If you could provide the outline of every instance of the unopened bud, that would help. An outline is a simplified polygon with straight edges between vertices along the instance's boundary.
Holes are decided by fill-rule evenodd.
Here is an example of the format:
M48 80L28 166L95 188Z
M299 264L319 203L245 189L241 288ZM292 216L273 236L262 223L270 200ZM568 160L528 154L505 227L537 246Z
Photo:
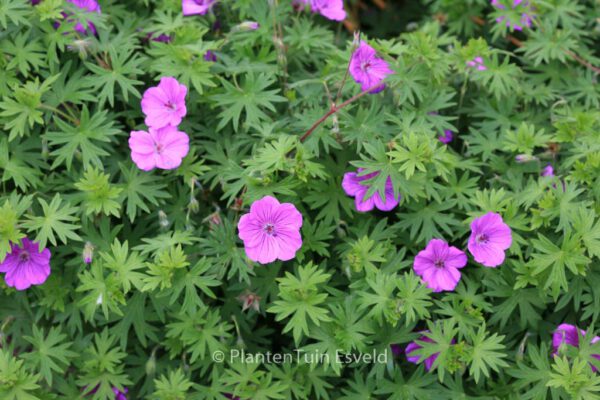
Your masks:
M159 225L163 228L167 228L169 225L169 221L167 216L165 212L161 210L158 213L159 221Z
M525 163L538 160L538 158L532 155L524 154L520 154L515 157L515 161L518 163Z
M95 248L92 243L88 241L88 242L85 243L82 254L83 260L85 264L89 264L91 263L93 258L94 248Z
M258 22L252 21L244 21L238 25L233 28L232 31L253 31L259 29L260 26Z

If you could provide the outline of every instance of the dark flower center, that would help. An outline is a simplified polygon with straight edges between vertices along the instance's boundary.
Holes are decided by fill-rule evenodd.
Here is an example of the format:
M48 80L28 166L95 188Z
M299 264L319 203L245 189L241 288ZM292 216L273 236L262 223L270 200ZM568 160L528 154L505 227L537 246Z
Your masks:
M476 242L479 244L486 244L489 240L488 236L485 234L480 234L476 235Z
M164 145L161 143L156 143L155 146L155 151L160 154L164 149Z
M22 251L21 251L18 257L18 258L20 262L26 262L30 260L30 256L29 252L28 252L24 250Z
M368 71L371 67L371 63L370 61L366 61L361 64L361 70L364 72L368 72Z
M434 266L437 268L444 268L445 265L443 260L439 259L434 262Z
M177 109L176 103L175 105L173 102L169 101L165 104L165 108L166 107L171 110L174 111Z
M275 230L275 226L274 225L270 223L267 223L263 226L263 230L267 235L272 236L276 236Z

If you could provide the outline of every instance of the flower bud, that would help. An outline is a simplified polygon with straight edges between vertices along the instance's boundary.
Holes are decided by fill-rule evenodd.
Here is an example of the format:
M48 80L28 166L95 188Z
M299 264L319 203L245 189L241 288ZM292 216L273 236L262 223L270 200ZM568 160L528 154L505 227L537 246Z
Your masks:
M524 163L534 161L538 160L536 159L538 158L532 155L524 154L520 154L515 157L515 161L518 163Z
M91 263L93 258L94 248L95 248L92 243L88 241L88 242L85 243L82 254L83 260L85 264L89 264Z
M234 31L253 31L259 29L260 25L256 22L254 21L244 21L232 29Z
M162 228L166 228L169 226L169 222L170 223L166 214L164 211L160 210L158 213L159 220L159 224Z

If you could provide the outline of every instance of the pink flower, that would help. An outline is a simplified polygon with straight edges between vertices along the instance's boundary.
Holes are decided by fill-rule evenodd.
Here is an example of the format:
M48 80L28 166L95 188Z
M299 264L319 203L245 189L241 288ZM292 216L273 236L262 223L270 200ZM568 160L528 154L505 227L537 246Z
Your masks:
M376 51L364 41L361 41L359 46L355 51L352 56L349 68L350 73L357 83L361 83L361 89L365 91L381 83L381 86L372 89L369 93L377 93L384 89L385 85L382 83L386 76L395 73L389 67L386 61L376 56Z
M216 54L210 50L206 51L203 57L204 60L207 61L212 62L216 62L217 60Z
M149 88L145 92L141 101L142 112L146 115L145 122L147 126L154 128L160 128L169 125L177 126L181 123L182 119L187 113L185 99L187 92L187 87L179 83L174 77L162 77L158 86Z
M133 161L141 170L148 171L154 168L165 169L174 169L180 166L182 160L187 154L189 150L189 138L185 132L178 131L177 127L168 125L162 128L157 129L150 127L149 132L143 131L132 131L129 140L129 146L131 150L131 156Z
M269 263L278 259L284 261L294 258L296 253L302 247L302 241L300 230L303 220L301 214L292 203L281 203L273 197L266 196L251 205L250 212L242 216L238 224L239 237L243 240L246 254L250 260L264 264Z
M449 130L445 130L443 135L442 135L438 137L439 141L445 144L449 144L453 139L453 132Z
M448 291L454 290L461 277L460 269L466 265L467 261L467 257L465 253L456 247L450 246L444 241L440 239L433 239L427 244L426 248L418 253L414 260L413 268L416 274L420 276L427 283L427 287L431 289L435 292Z
M5 281L8 286L16 288L18 290L23 290L28 288L32 285L40 285L44 283L50 274L51 270L50 265L51 251L45 247L40 253L38 243L32 241L27 238L23 238L21 246L11 243L11 251L0 265L0 272L6 273L5 277Z
M92 12L101 13L101 8L96 0L65 0L72 4L85 11L92 13ZM75 26L74 25L74 30L78 32L83 35L87 34L89 28L89 32L95 35L96 33L96 29L94 24L88 21L87 22L87 30L86 28L81 22L77 22ZM63 12L62 15L70 22L69 14ZM61 24L57 22L54 25L55 29Z
M417 355L409 355L414 351L422 348L422 346L417 343L417 341L413 341L406 346L405 352L408 361L415 364L419 363L421 356ZM439 353L434 353L429 357L424 360L424 364L427 371L431 369L435 361L439 355ZM435 342L428 337L423 335L417 340L422 342L433 343ZM421 332L422 333L430 333L429 329ZM455 343L454 338L451 343Z
M495 267L503 263L505 258L505 250L511 246L512 242L512 235L510 227L504 223L502 218L498 213L489 212L486 214L473 220L471 224L471 234L468 243L468 248L470 252L474 257L475 261L482 264L487 267Z
M552 337L553 355L557 355L561 347L568 345L573 346L577 348L579 347L579 339L578 330L582 337L586 336L585 335L585 330L579 329L574 325L564 323L560 324L554 332ZM592 345L593 344L600 341L600 337L596 336L591 340ZM600 360L600 354L594 354L591 356L599 360ZM591 367L594 372L597 372L597 368L590 364Z
M328 19L338 21L343 21L346 17L346 13L344 7L343 0L292 0L292 6L296 9L300 10L304 5L309 4L313 13L318 13Z
M541 175L545 177L552 177L555 175L553 166L550 164L547 165L547 166L543 168Z
M388 177L385 187L385 199L382 198L377 190L371 197L365 199L369 187L360 183L378 175L378 172L371 173L361 176L358 174L364 170L359 168L357 173L353 172L348 172L344 174L342 186L346 194L355 198L355 204L357 211L362 212L370 211L375 207L382 211L389 211L396 207L399 203L401 196L395 197L391 179Z
M206 14L212 7L217 0L182 0L182 11L184 16L193 15L198 15L196 14L202 15Z
M128 393L128 389L126 388L123 389L123 391L121 391L115 387L112 388L114 395L115 393L115 399L113 400L127 400L126 394Z
M482 57L478 57L480 56L476 57L472 60L467 62L466 64L468 67L475 68L478 70L482 71L487 70L487 68L484 64Z

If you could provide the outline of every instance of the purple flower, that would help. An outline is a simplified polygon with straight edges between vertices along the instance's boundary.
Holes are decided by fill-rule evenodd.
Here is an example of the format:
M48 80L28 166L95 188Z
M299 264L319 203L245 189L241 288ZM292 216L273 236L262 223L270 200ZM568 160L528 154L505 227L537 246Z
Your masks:
M460 269L466 265L467 261L467 257L465 253L458 248L448 245L448 243L440 239L433 239L427 244L426 248L418 253L414 260L413 267L416 274L420 276L426 282L427 286L435 292L448 291L454 290L461 277Z
M156 36L152 36L154 35L153 33L149 33L147 36L147 39L156 42L166 43L170 43L172 41L172 37L171 36L166 34L161 34Z
M27 238L23 238L20 246L14 243L11 244L11 251L0 264L0 272L6 273L5 277L5 281L8 286L13 287L20 291L28 288L33 285L40 285L44 283L50 274L51 270L50 265L51 251L45 247L40 253L39 247L37 242L33 242Z
M395 73L389 67L386 61L376 56L376 51L364 41L361 41L359 46L355 51L352 56L349 67L350 73L356 82L361 84L361 89L365 91L381 83L381 86L372 89L369 93L377 93L384 89L385 85L382 83L386 76Z
M542 176L547 177L551 177L555 176L553 166L550 164L549 164L545 167L544 167L541 173Z
M101 9L99 5L96 0L65 0L68 2L73 4L79 8L86 11L90 13L94 12L101 13ZM86 34L87 32L86 28L81 22L77 22L74 28L74 30L82 34ZM95 35L96 33L96 29L94 24L86 20L87 26L90 32ZM68 19L68 14L64 13L62 14Z
M399 203L401 196L395 197L392 182L390 177L387 178L385 188L385 199L382 198L378 191L368 198L365 197L370 187L360 183L378 175L379 171L361 176L358 174L364 170L358 168L358 173L352 172L345 172L342 183L342 187L347 195L355 198L355 204L357 211L362 212L370 211L375 207L382 211L389 211L396 207Z
M246 255L253 261L265 264L277 260L288 261L295 257L296 253L302 246L302 241L300 230L303 220L302 215L292 203L281 203L273 197L266 196L251 205L250 212L242 216L238 224L239 237L244 243Z
M39 4L39 2L40 4L42 0L31 0L31 4L34 5L34 6Z
M443 135L442 135L438 137L439 141L445 144L449 144L453 139L453 132L449 130L445 130Z
M217 60L215 53L210 50L206 51L203 57L204 60L207 61L212 62L216 62Z
M114 395L115 393L115 399L113 400L127 400L126 394L128 393L128 389L127 388L123 388L123 391L121 391L115 387L112 388Z
M585 330L579 329L574 325L564 323L559 325L553 333L552 339L553 355L557 355L561 347L568 345L573 346L577 348L579 347L579 339L578 330L582 337L586 336L585 335ZM592 345L600 340L600 337L596 336L591 340ZM594 354L591 356L599 360L600 360L600 354ZM590 364L591 367L594 372L597 372L597 368Z
M473 59L473 60L465 62L468 67L475 68L480 71L488 70L487 69L487 68L484 64L482 57L478 56Z
M217 0L182 0L182 11L184 16L195 15L200 14L198 15L203 15L207 13L212 7Z
M346 13L344 7L343 0L293 0L292 5L296 8L300 8L302 5L309 4L313 13L318 13L328 19L338 21L343 21L346 17Z
M471 224L471 234L468 243L468 249L476 261L487 267L495 267L503 263L505 258L505 250L511 246L512 242L512 233L510 227L504 223L502 218L498 213L488 212L488 213L473 220Z
M113 387L112 390L114 394L115 395L114 400L128 400L126 394L128 393L128 389L124 387L122 392L117 387ZM86 392L86 396L88 396L97 392L100 386L101 385L97 385L94 389L87 393Z
M528 1L518 0L513 0L512 3L511 10L507 11L507 14L496 18L496 23L505 23L505 26L513 30L522 31L523 27L531 27L533 19L533 8ZM491 0L491 5L500 10L507 10L507 6L499 0ZM518 19L519 22L510 22Z
M408 361L415 364L419 363L421 356L417 355L409 355L414 351L422 348L422 346L417 343L417 341L413 341L406 346L405 353ZM430 356L424 360L425 367L428 372L431 369L435 361L439 355L439 353L435 353ZM433 343L435 342L432 339L424 335L423 335L417 340L422 342ZM419 333L429 333L429 330L426 330ZM454 338L451 343L455 343Z
M168 170L178 168L181 164L182 160L187 154L189 150L189 138L186 133L178 130L177 127L169 125L161 128L149 128L149 132L143 131L132 131L128 142L131 152L131 158L140 170L148 171L156 168Z
M185 102L185 98L187 93L187 87L179 83L174 77L162 77L158 86L149 88L145 91L141 101L141 107L143 112L146 116L145 121L146 125L153 128L161 128L169 125L176 126L180 124L187 111Z
M391 344L390 347L392 354L395 357L397 357L401 355L403 351L402 352L402 347L398 344Z

